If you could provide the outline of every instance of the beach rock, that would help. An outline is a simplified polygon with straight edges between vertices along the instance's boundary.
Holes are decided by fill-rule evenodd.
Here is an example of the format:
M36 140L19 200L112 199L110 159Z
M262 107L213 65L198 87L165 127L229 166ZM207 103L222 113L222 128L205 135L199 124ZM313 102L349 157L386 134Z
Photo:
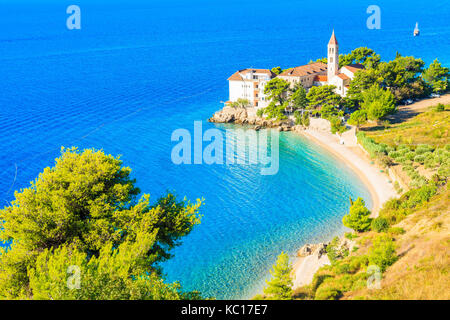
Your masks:
M311 246L312 246L311 244L307 244L303 246L303 247L298 250L297 255L301 257L304 257L312 254L312 250Z
M312 255L316 255L319 260L323 256L321 255L327 254L326 250L327 246L327 243L321 243L317 244L306 244L301 248L298 250L297 255L300 257L304 257Z
M209 120L210 122L223 123L232 123L230 122L239 123L237 124L245 122L243 121L248 121L247 119L248 115L246 109L244 108L240 108L224 107L223 109L215 113Z

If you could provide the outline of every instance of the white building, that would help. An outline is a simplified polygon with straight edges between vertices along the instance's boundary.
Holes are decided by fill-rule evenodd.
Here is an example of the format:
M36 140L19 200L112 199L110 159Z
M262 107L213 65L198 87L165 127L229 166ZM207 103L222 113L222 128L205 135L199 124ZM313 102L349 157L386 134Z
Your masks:
M307 90L313 86L332 85L336 87L335 92L342 96L346 96L350 82L354 77L357 71L364 69L364 66L360 64L347 65L339 69L339 46L333 29L333 31L327 47L327 64L319 62L288 69L281 73L278 77L287 81L293 86L300 84ZM228 79L229 83L229 102L234 102L240 99L247 99L250 103L250 105L259 108L267 107L270 102L264 94L264 89L267 82L277 76L268 69L251 69L240 70L235 73Z
M240 99L246 99L250 102L251 106L258 107L267 107L270 101L268 101L266 96L264 93L264 89L267 82L276 76L274 73L266 69L244 69L236 72L228 79L229 83L229 102L234 102Z

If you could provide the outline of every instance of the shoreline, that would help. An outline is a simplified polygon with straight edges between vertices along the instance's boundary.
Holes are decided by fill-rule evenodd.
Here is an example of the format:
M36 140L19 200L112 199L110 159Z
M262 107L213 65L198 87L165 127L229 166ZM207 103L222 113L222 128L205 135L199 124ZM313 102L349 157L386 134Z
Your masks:
M340 144L338 139L334 134L307 129L300 132L299 133L306 137L332 154L347 165L359 178L369 190L372 200L372 217L376 218L383 204L390 199L398 196L394 188L392 183L389 183L389 177L383 173L373 164L355 151L353 148L359 148L358 146L350 147Z
M305 130L295 131L326 150L343 162L353 171L369 190L372 200L372 213L371 217L376 218L383 204L390 199L398 196L393 187L393 183L389 183L389 177L383 173L374 165L370 163L370 160L360 153L364 153L358 145L352 146L341 145L337 136L330 133L317 130L307 129ZM311 255L303 256L297 256L292 265L293 290L309 284L312 282L315 273L322 267L331 264L326 254L322 255L313 252Z
M389 183L389 177L380 171L375 165L371 164L369 159L359 153L364 151L357 145L351 146L341 145L337 136L330 133L311 129L305 129L307 130L295 131L329 152L347 165L353 171L369 190L372 200L372 218L376 218L383 204L391 198L397 197L397 194L393 187L393 183ZM293 287L294 290L298 288L311 283L316 272L322 267L331 263L326 255L320 255L315 253L305 256L297 256L292 265ZM355 151L359 149L360 152Z

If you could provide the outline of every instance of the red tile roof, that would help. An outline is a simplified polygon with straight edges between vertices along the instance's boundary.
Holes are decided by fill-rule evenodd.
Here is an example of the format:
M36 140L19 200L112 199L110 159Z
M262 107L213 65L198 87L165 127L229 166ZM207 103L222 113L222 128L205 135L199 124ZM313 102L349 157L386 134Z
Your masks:
M275 75L271 70L265 69L258 69L248 68L250 69L245 69L239 70L233 74L230 78L227 79L230 81L242 81L244 80L241 74L249 72L257 73L261 74L266 74L270 76L271 78L275 76ZM254 79L249 79L252 80Z
M347 80L351 78L346 75L342 73L339 73L337 76L344 80Z
M319 62L315 62L317 63L314 63L297 67L286 70L279 75L280 76L289 76L298 77L310 75L313 75L320 72L328 70L327 69L327 65L323 63Z
M352 64L350 65L345 66L342 68L345 68L352 72L352 73L356 73L358 71L365 69L365 67L361 64Z
M328 80L328 79L327 75L316 75L314 79L314 81L323 82L327 82Z

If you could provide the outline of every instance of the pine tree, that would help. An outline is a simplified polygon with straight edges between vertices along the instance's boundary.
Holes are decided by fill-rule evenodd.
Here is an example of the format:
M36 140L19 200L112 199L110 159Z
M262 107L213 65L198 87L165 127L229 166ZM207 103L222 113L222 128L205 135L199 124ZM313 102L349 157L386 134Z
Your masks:
M287 300L292 298L292 294L293 292L292 287L293 283L290 275L292 268L289 262L289 258L286 253L282 252L278 257L277 261L270 272L273 278L269 281L266 281L267 285L264 289L264 293L271 298L277 300Z
M347 227L359 232L363 232L369 230L372 220L370 217L371 211L365 207L365 203L363 199L359 197L354 203L350 197L351 206L348 214L343 217L343 224Z

